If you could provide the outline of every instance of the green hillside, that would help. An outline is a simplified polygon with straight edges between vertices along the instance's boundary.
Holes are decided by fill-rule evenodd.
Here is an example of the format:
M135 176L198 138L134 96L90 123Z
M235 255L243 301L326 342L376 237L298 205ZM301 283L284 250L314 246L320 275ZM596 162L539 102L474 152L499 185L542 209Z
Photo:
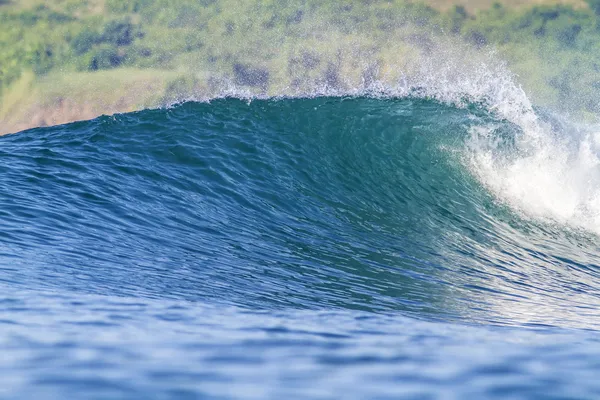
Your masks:
M417 53L440 39L464 43L476 50L495 48L519 76L519 80L539 104L569 106L573 111L600 112L600 17L600 1L527 5L515 0L491 4L485 0L469 3L469 8L442 0L430 0L430 4L401 1L338 1L314 0L279 1L251 0L242 2L229 0L137 0L126 2L115 0L88 0L16 1L0 0L0 131L7 132L31 126L58 123L99 115L161 105L190 97L201 98L223 93L229 84L255 94L270 95L302 93L314 86L341 87L377 80L394 80L402 70L410 69Z

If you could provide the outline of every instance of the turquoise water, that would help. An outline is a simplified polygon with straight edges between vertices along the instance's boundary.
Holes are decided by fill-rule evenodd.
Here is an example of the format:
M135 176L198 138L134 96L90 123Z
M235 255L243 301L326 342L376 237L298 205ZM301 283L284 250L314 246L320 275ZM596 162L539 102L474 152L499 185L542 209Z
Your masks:
M585 164L597 154L587 135L531 110L513 117L476 102L463 107L425 98L320 97L300 99L222 99L204 103L187 102L168 109L151 110L26 131L0 138L0 351L1 398L457 398L599 398L600 368L600 277L597 254L595 164Z

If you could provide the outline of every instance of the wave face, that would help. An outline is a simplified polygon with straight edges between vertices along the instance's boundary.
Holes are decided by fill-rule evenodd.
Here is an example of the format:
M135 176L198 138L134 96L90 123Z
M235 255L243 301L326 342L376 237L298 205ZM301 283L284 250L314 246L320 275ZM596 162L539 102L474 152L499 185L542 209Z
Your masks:
M525 102L494 102L505 94L472 98L422 89L408 91L404 97L329 97L244 100L229 98L109 117L50 128L40 128L0 138L0 265L2 345L6 397L109 396L140 398L158 396L239 398L339 396L351 398L406 395L504 398L516 389L526 397L539 398L549 394L591 398L598 394L597 332L600 324L600 277L597 259L600 213L595 136L535 111Z

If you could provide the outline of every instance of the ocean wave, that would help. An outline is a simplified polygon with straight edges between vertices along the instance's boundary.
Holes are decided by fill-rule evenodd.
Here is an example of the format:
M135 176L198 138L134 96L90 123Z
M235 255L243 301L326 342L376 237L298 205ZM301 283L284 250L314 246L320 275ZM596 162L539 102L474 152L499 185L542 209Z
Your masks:
M8 268L5 279L17 285L62 288L115 295L199 300L255 308L334 308L400 312L414 316L511 325L534 324L596 328L593 309L597 302L593 231L573 229L574 220L545 219L526 213L510 191L497 190L492 178L516 179L508 162L525 163L538 157L530 151L548 149L546 137L560 137L560 132L546 131L546 123L527 113L521 115L536 125L521 125L482 104L446 105L437 98L410 98L330 97L240 100L230 98L108 117L51 128L41 128L1 138L4 240L24 268ZM520 201L544 201L540 187L559 175L554 173L529 188L539 196Z

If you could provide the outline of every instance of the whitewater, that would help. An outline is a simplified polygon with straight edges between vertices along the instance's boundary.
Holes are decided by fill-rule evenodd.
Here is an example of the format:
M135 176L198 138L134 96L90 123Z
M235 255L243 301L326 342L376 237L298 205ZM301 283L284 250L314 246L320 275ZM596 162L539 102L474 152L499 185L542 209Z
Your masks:
M507 66L492 52L443 44L419 62L390 76L358 82L350 78L333 88L320 82L300 93L285 87L278 96L257 95L226 81L216 96L183 98L167 107L24 131L0 138L0 301L1 397L6 398L451 398L598 398L600 394L599 290L598 239L600 232L600 127L534 105Z

